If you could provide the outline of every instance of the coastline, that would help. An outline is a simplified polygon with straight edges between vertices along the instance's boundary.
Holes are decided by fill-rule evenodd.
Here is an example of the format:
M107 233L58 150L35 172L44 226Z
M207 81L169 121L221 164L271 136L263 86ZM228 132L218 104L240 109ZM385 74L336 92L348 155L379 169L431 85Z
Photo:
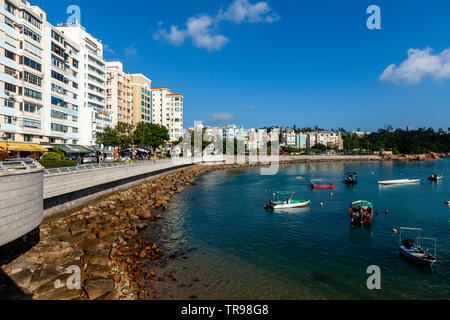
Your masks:
M200 176L211 171L249 167L260 167L260 164L229 165L198 165L165 173L147 180L138 186L95 201L90 205L76 211L55 217L44 222L36 232L41 234L37 244L1 269L29 299L46 300L98 300L126 300L147 299L152 296L152 292L146 292L147 282L159 276L153 262L158 260L162 252L157 244L147 242L140 237L140 232L160 221L173 195L183 192L187 187L194 185ZM81 289L69 290L65 284L72 274L65 273L70 266L78 266L81 270ZM333 160L314 161L302 159L280 161L281 165L295 163L326 162L356 162L381 160ZM16 250L21 244L14 243L9 246L10 250ZM63 285L57 289L54 285L58 279ZM0 285L0 299L4 289ZM15 298L5 294L6 299ZM0 261L0 266L5 262Z

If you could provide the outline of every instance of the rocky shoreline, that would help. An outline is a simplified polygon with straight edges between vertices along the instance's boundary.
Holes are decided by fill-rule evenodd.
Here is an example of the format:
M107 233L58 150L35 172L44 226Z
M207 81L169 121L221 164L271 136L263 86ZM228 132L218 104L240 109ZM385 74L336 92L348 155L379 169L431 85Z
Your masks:
M450 153L431 153L429 154L405 155L387 155L382 157L382 160L391 161L439 161L443 158L447 158L450 157Z
M0 281L0 299L69 300L134 300L147 298L146 283L158 274L158 270L152 269L152 262L159 258L161 253L158 245L141 239L138 233L163 218L160 214L152 214L156 211L164 213L172 196L184 191L186 187L196 184L197 178L202 174L215 170L248 167L248 165L223 165L205 166L199 165L167 173L148 180L137 187L108 197L80 210L44 221L38 230L33 231L37 239L30 249L22 249L30 239L21 239L2 248L0 255L0 269L5 279L10 281ZM74 270L81 270L79 287L74 289L70 284L77 283ZM24 253L12 258L4 257L13 252L20 252Z
M38 230L0 249L0 299L71 300L132 300L153 298L152 293L146 292L149 282L159 275L154 262L159 259L162 253L157 244L148 242L140 237L141 232L161 220L170 200L175 194L183 192L188 186L195 185L199 175L216 170L240 168L261 165L198 165L166 173L146 180L136 187L98 200L92 204L79 210L50 218L43 222ZM281 160L280 164L315 162L307 160ZM76 270L80 270L80 280L76 276Z

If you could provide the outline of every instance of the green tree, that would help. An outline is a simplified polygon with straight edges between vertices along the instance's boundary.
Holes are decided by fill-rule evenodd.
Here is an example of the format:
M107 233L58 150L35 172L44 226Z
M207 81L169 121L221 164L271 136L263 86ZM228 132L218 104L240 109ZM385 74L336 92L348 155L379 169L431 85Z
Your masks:
M132 140L136 146L145 147L151 148L154 154L156 154L156 149L164 145L170 138L168 130L166 127L157 124L143 123L139 123L133 133Z

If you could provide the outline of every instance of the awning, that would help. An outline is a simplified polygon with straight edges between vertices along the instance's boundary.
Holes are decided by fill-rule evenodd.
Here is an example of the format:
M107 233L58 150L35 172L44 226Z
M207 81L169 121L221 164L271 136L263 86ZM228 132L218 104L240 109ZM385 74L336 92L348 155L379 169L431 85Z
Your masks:
M7 142L9 143L4 142L0 142L0 149L4 151L9 150L7 151L28 152L46 152L49 150L45 148L38 144L27 143Z
M68 154L82 154L91 153L92 151L82 146L78 145L58 145L51 145L58 148L64 152Z

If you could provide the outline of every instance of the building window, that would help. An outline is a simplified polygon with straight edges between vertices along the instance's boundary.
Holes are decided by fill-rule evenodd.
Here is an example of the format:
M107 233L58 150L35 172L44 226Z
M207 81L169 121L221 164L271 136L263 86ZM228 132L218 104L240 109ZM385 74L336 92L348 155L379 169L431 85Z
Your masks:
M33 60L28 58L29 57L23 57L23 64L29 67L41 72L42 70L42 65L39 63Z
M5 57L6 57L14 61L15 61L15 55L14 53L10 51L5 49Z
M67 114L64 113L60 111L55 110L51 110L51 117L57 119L63 120L67 120Z
M32 84L36 85L40 87L42 86L42 78L39 77L35 75L25 71L24 74L24 81L25 81Z
M24 118L24 119L21 120L21 125L19 126L23 127L35 129L41 129L41 121L37 120Z
M5 1L5 10L6 10L12 14L15 15L15 8L9 1Z
M5 91L16 92L16 86L5 82Z
M22 106L21 104L20 111L31 113L35 113L40 114L42 107L43 106L32 103L28 102L24 102Z
M15 102L8 100L5 99L4 102L4 106L10 108L15 108Z
M38 100L42 100L42 93L39 92L28 88L24 88L24 95L31 98Z
M67 102L63 101L63 100L52 96L51 99L51 104L57 106L63 107L66 108L67 106Z
M51 126L51 130L56 132L60 132L67 133L68 131L68 127L60 124L52 123Z
M38 29L42 29L41 28L42 23L37 19L29 13L25 11L23 11L23 18L31 24L38 28Z
M39 43L41 43L41 36L39 35L35 32L25 26L24 25L23 32L23 33L35 41Z
M32 142L33 141L33 137L30 135L24 135L24 141L27 142Z

